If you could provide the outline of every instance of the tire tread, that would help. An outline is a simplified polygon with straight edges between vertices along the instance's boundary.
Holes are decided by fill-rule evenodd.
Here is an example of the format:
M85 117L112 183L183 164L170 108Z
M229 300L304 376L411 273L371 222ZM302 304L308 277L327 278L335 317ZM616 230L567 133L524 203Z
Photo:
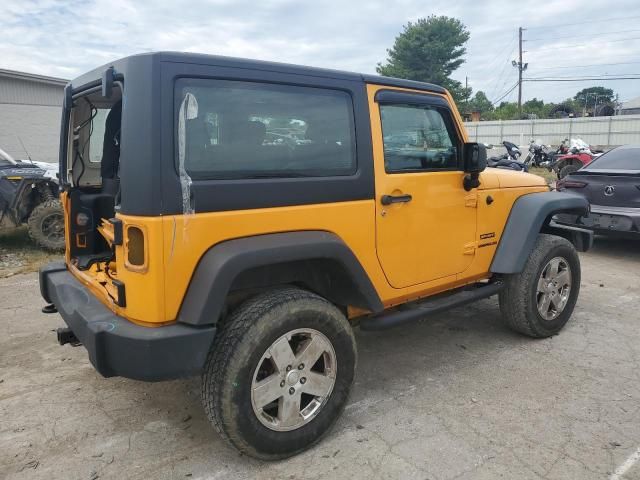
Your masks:
M511 329L522 334L535 338L544 338L549 336L549 332L542 330L536 322L537 311L529 311L528 301L530 292L522 292L528 286L537 285L537 275L542 263L549 252L559 247L567 247L575 251L573 245L563 237L547 234L539 234L533 250L530 255L522 272L505 276L505 288L499 293L499 303L503 322ZM576 295L579 290L580 271L574 273L574 283L572 287ZM562 314L566 312L570 315L574 305L568 304Z
M285 286L262 293L248 299L242 304L224 321L219 323L219 330L214 344L209 353L203 369L201 395L206 415L222 438L230 445L243 452L259 458L267 458L271 459L284 458L290 455L272 455L266 456L258 452L244 441L234 425L225 423L223 412L224 405L222 401L225 383L221 380L236 348L258 319L266 312L282 304L305 299L311 299L322 302L331 308L338 310L335 306L319 295L299 288Z

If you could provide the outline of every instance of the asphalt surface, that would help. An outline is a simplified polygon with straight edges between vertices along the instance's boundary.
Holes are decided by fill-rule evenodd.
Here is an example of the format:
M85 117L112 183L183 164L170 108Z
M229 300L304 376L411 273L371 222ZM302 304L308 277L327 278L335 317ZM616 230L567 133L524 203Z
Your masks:
M43 315L35 273L0 280L0 478L17 479L199 479L312 479L329 478L368 479L412 478L423 479L640 479L640 242L598 239L595 250L581 256L583 268L582 292L572 320L558 337L535 341L510 332L500 324L497 299L490 299L396 330L377 333L357 332L360 357L356 385L344 415L325 439L310 451L283 462L265 463L242 456L225 445L209 425L200 406L198 379L151 384L122 379L103 379L91 368L84 348L58 347L53 330L64 324L58 315Z

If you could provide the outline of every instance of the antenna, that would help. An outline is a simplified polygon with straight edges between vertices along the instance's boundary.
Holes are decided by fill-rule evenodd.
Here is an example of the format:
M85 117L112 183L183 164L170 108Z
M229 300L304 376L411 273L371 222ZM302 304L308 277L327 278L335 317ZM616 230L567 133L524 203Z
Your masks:
M20 136L18 136L18 139L23 149L27 155L27 157L32 164L34 163Z

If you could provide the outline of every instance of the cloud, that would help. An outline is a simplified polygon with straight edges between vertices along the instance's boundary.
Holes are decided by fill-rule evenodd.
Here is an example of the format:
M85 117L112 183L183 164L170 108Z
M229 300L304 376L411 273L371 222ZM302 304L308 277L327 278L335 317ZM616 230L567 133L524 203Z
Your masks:
M491 100L498 97L517 81L516 69L509 64L516 54L517 26L526 26L525 61L529 62L528 76L602 74L602 67L584 68L587 64L624 62L640 61L640 39L608 44L607 40L636 37L640 34L611 34L616 31L632 30L634 22L625 21L582 23L605 18L640 16L640 4L635 0L611 1L567 0L544 2L528 0L515 3L503 0L489 2L437 0L426 3L418 0L384 1L373 0L304 2L288 0L236 1L214 0L194 0L189 2L113 0L3 0L3 15L0 19L0 67L69 78L119 57L152 50L188 51L253 58L372 73L406 22L432 14L459 17L471 32L466 62L453 76L462 82L467 77L474 90L484 90ZM538 97L547 100L560 100L589 84L568 83L564 84L524 84L525 98ZM632 81L606 82L624 97L640 95ZM609 73L629 73L638 71L640 63L607 67ZM550 69L567 65L578 65L576 69Z

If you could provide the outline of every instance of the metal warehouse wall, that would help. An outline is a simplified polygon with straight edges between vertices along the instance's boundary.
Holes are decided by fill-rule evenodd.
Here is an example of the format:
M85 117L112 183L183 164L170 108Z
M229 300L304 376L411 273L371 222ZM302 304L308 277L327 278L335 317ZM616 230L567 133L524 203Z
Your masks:
M0 76L0 104L24 104L31 105L62 106L63 86L54 85L21 79L12 78L4 76Z
M0 147L17 159L27 159L26 149L33 160L49 162L57 162L61 108L63 94L63 86L50 84L45 82L0 76Z
M33 160L57 163L58 157L59 134L61 114L61 107L11 104L0 104L0 148L6 151L16 159L27 159L26 149ZM24 149L20 142L24 143Z
M498 121L465 122L470 140L493 144L500 144L504 139L522 145L527 145L531 139L539 139L545 144L558 145L566 138L580 138L592 145L607 147L633 143L640 144L640 115L625 115L621 116L530 120Z

